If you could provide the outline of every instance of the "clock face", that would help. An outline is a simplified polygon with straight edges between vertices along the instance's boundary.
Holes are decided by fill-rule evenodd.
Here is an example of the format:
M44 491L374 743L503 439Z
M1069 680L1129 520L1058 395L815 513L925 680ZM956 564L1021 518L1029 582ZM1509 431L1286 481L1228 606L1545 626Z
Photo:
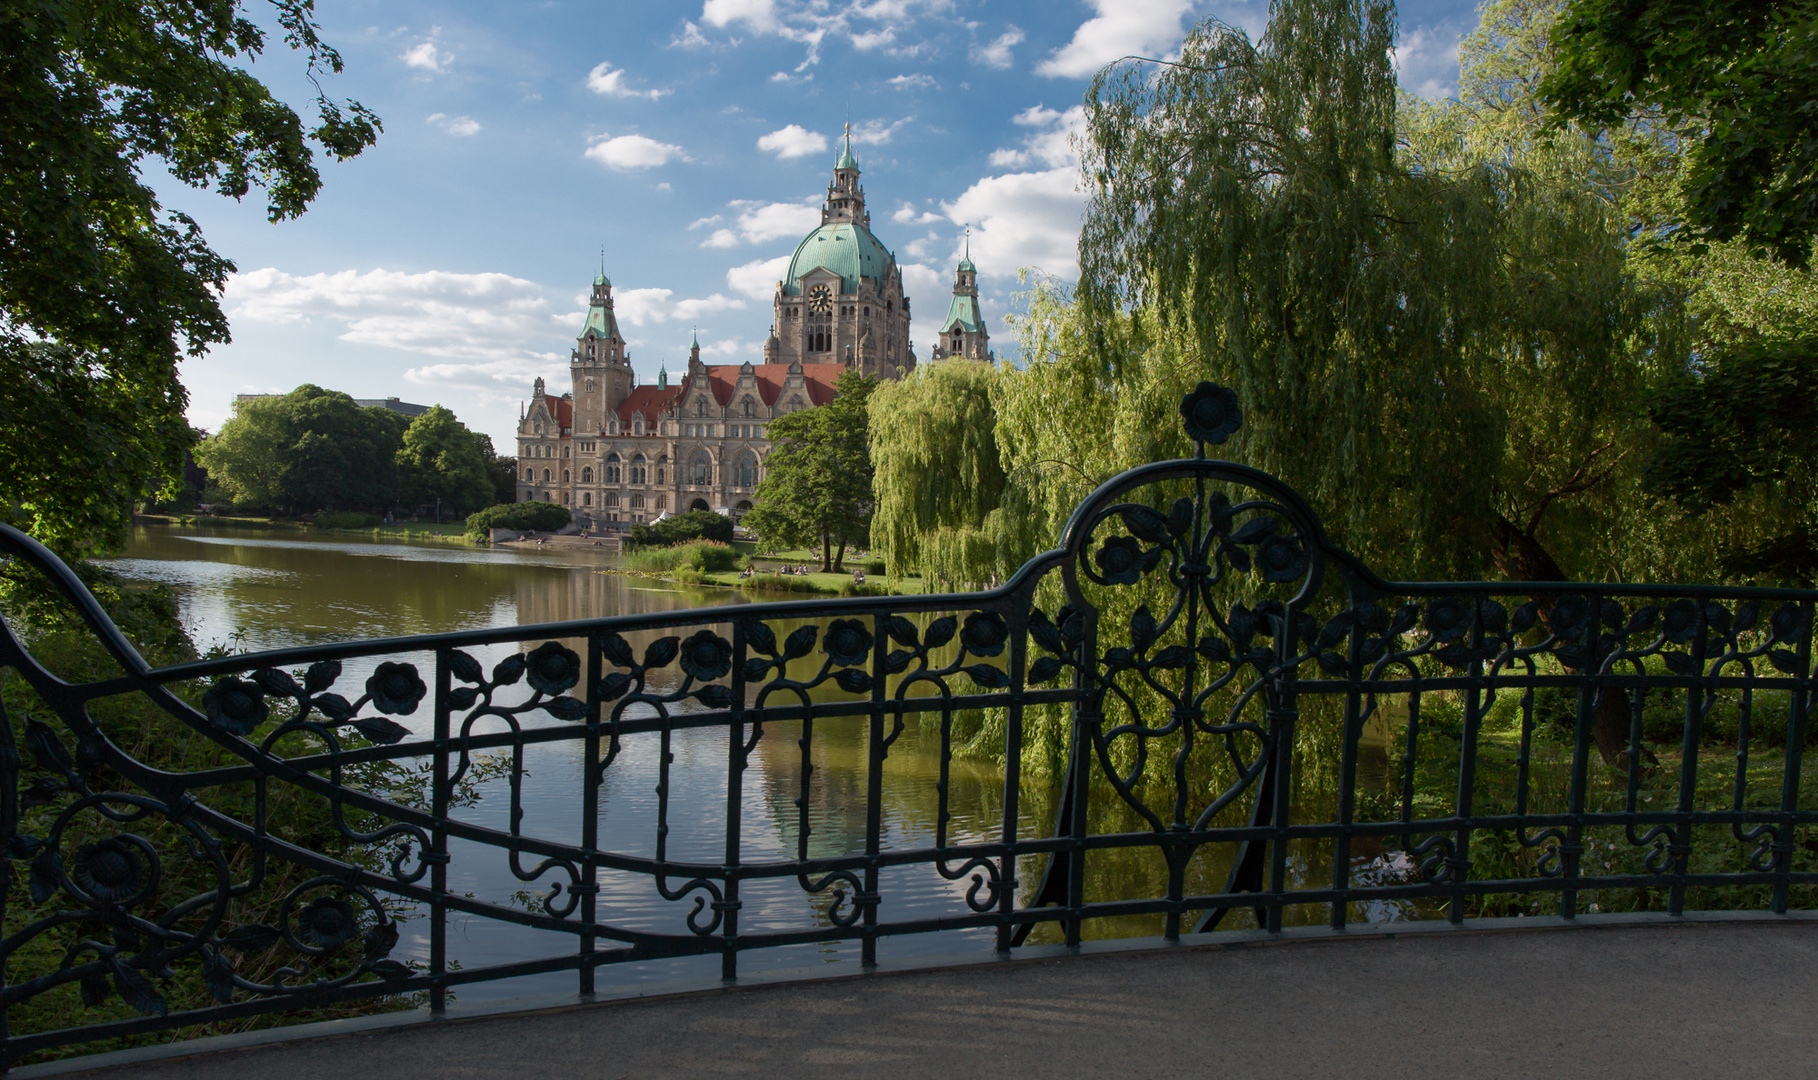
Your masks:
M827 285L815 285L808 294L808 305L811 311L824 313L831 307L832 295Z

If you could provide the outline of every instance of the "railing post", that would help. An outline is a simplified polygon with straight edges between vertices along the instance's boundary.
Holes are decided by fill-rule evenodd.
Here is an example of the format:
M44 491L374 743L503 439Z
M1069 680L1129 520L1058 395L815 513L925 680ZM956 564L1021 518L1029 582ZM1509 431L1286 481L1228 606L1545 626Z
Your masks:
M759 723L755 712L747 716L744 668L747 652L746 640L742 622L735 620L732 625L731 703L729 707L727 752L728 756L725 822L723 905L721 931L723 946L721 978L729 982L737 978L737 958L738 918L740 906L738 869L741 863L742 777L747 766L745 729L747 723L751 724L754 745Z
M1017 927L1010 921L1017 904L1017 862L1016 845L1019 838L1020 774L1022 743L1023 701L1026 684L1029 617L1033 594L1026 591L1019 596L1010 618L1010 650L1008 663L1011 685L1006 717L1003 797L1000 839L1007 849L1000 859L998 909L1001 920L995 934L996 952L1009 953Z
M586 732L582 757L583 777L580 866L582 880L579 913L583 928L579 940L580 962L578 976L578 993L585 997L595 993L595 968L591 961L596 948L597 938L593 928L597 924L599 804L602 702L598 691L602 675L600 635L597 631L588 635L584 691L587 704Z
M438 649L435 657L434 722L433 743L434 747L431 838L433 850L429 858L432 898L430 906L430 972L432 983L429 998L432 1012L439 1014L446 1010L447 989L443 981L447 973L447 896L448 839L446 826L451 800L449 766L451 668L447 649Z
M1774 913L1785 915L1788 905L1789 882L1786 877L1791 871L1793 838L1799 806L1803 747L1808 719L1812 665L1813 605L1808 601L1799 604L1801 635L1796 653L1798 685L1791 695L1789 720L1787 729L1781 812L1784 832L1775 857L1775 871L1780 876L1774 887L1771 906Z
M873 615L871 619L873 634L871 705L868 715L869 722L866 821L865 839L867 860L864 876L864 896L855 899L862 907L863 933L861 947L861 964L868 968L877 964L876 952L880 873L878 859L881 851L882 773L886 752L884 729L884 701L888 636L882 617Z
M1454 836L1453 850L1447 874L1451 894L1447 919L1454 925L1463 924L1465 896L1464 885L1470 874L1470 852L1473 827L1471 821L1474 810L1474 788L1481 714L1481 699L1483 675L1482 650L1482 605L1479 601L1474 607L1469 638L1471 657L1469 662L1470 684L1467 689L1460 743L1460 754L1455 808L1459 823Z

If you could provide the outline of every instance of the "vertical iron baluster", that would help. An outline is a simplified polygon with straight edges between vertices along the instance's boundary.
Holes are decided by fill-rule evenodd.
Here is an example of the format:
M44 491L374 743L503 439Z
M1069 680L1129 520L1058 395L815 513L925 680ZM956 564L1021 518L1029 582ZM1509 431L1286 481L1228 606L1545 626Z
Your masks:
M741 862L742 775L747 766L745 727L751 724L754 743L758 730L757 714L745 715L746 692L744 671L746 642L742 621L734 621L732 628L731 702L728 720L728 762L725 822L723 911L721 934L723 951L721 976L724 981L737 978L738 915L740 907L738 869Z
M1591 614L1582 631L1586 653L1581 663L1568 800L1569 824L1566 831L1566 842L1561 846L1563 883L1560 901L1560 916L1569 920L1577 916L1577 881L1581 875L1581 857L1583 849L1591 735L1596 703L1596 675L1600 665L1595 648L1600 624L1601 598L1593 595L1588 601Z
M595 993L595 967L592 961L598 941L594 930L598 920L597 901L598 894L599 790L602 778L600 763L600 737L602 705L598 691L602 674L601 635L596 631L587 637L586 680L584 690L587 709L583 756L583 777L580 867L582 878L579 912L582 928L580 939L579 993L586 997Z
M0 698L0 842L10 845L17 833L20 821L18 782L22 760L18 751L10 718L2 698ZM11 1051L10 1004L0 1006L0 1060L0 1076L4 1075L15 1059ZM0 859L0 926L5 926L12 876L12 859ZM0 962L0 991L7 986L7 965ZM0 629L0 634L10 638L4 629ZM0 677L4 676L5 669L0 667Z
M1347 638L1347 675L1349 683L1346 693L1336 816L1338 830L1334 845L1333 888L1338 894L1331 905L1330 924L1334 929L1343 929L1348 920L1348 893L1350 882L1351 838L1355 815L1358 741L1361 735L1361 702L1359 685L1363 677L1361 653L1364 628L1354 621ZM1354 592L1347 599L1354 609L1360 602Z
M1475 775L1483 679L1482 644L1482 604L1476 604L1470 635L1470 684L1467 690L1460 743L1460 755L1457 781L1456 812L1459 822L1454 838L1454 847L1447 874L1451 894L1448 917L1453 926L1462 924L1465 895L1464 885L1470 871L1470 846L1473 827Z
M430 1009L439 1014L446 1009L447 991L444 981L447 974L447 893L448 839L446 825L450 807L449 760L451 671L447 649L438 649L436 655L434 732L434 758L431 841L434 847L431 863L430 975L432 980Z
M874 632L872 666L871 707L869 711L869 749L867 781L865 895L858 900L862 905L863 927L861 962L866 967L875 966L880 878L878 858L881 849L882 769L887 750L884 735L885 660L888 638L883 616L873 615Z
M1674 880L1669 888L1669 914L1676 916L1683 914L1685 877L1688 872L1692 829L1690 818L1695 806L1697 766L1703 719L1708 707L1707 701L1713 694L1704 680L1707 637L1710 631L1705 604L1699 603L1697 618L1697 636L1692 640L1691 651L1698 685L1688 688L1684 730L1682 734L1682 756L1672 861Z
M1813 605L1808 601L1799 604L1800 636L1797 651L1797 684L1791 696L1789 721L1787 729L1781 810L1781 820L1786 831L1776 848L1775 871L1778 877L1772 894L1772 910L1777 915L1787 912L1792 853L1794 848L1801 782L1802 754L1806 725L1812 662L1811 648Z
M1076 949L1081 945L1083 930L1085 841L1088 828L1088 807L1094 742L1103 725L1103 691L1096 686L1099 677L1097 637L1098 613L1090 610L1086 615L1075 689L1093 686L1083 700L1074 704L1070 753L1071 773L1066 790L1066 809L1071 812L1067 825L1068 847L1067 899L1066 946Z
M1005 736L1004 781L1000 837L1007 850L1000 858L998 910L1000 918L995 935L996 952L1008 953L1016 928L1010 918L1016 909L1018 820L1020 791L1020 763L1028 638L1029 610L1033 602L1033 584L1021 596L1010 617L1010 640L1009 669L1011 684L1008 702Z

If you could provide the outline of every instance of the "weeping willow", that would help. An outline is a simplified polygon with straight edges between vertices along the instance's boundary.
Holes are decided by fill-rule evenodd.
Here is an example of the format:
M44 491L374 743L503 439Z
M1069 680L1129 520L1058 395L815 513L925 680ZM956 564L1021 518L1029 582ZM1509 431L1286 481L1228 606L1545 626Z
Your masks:
M1074 372L1112 393L1156 398L1123 413L1158 416L1200 377L1235 386L1246 405L1246 427L1227 449L1233 457L1281 476L1311 498L1341 541L1391 575L1431 577L1479 576L1492 566L1515 577L1567 574L1544 545L1548 508L1604 479L1621 431L1640 423L1640 324L1646 313L1624 271L1623 237L1613 207L1593 187L1528 167L1520 155L1468 145L1451 118L1402 108L1390 56L1395 27L1391 5L1353 0L1282 0L1261 40L1209 21L1189 35L1178 63L1123 62L1102 72L1089 95L1082 161L1090 202L1080 241L1079 309L1087 340Z
M882 384L870 400L874 504L870 537L894 575L921 574L926 580L960 588L977 585L994 576L997 565L996 523L988 520L1001 502L1004 486L991 393L1000 376L995 367L974 361L958 359L925 365L903 380Z

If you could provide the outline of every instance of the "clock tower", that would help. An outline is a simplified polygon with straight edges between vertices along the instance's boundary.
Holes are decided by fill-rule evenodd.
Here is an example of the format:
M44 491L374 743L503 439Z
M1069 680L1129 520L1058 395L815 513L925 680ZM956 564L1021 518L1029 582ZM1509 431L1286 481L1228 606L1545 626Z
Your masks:
M766 362L836 363L857 371L895 379L913 369L915 360L908 337L909 300L903 293L901 274L893 254L873 235L848 129L822 209L822 224L798 243L784 279L777 284L774 302L774 359L767 343Z

